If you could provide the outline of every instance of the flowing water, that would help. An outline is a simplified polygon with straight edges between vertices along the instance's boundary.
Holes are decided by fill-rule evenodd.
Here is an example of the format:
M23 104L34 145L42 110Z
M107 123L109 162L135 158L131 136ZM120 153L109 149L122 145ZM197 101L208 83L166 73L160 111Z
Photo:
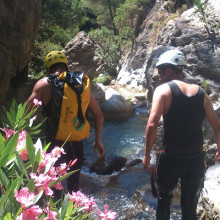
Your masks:
M89 173L89 170L86 166L82 168L81 174L82 178L82 191L90 197L94 196L98 208L103 211L103 205L107 204L110 210L117 212L117 219L139 220L140 219L155 219L155 215L156 199L152 197L151 192L150 179L151 173L147 171L143 168L142 163L140 163L132 167L122 169L120 172L116 172L110 175L98 175L94 173ZM126 119L115 121L104 122L102 141L105 147L105 154L113 154L127 158L127 163L136 159L142 159L144 155L144 141L145 129L147 121L146 111L143 109L139 109L136 113ZM98 158L96 153L94 154L92 145L94 138L94 130L92 130L89 138L84 143L86 161L91 164ZM174 220L181 219L177 213L179 212L179 205L172 205L173 212L170 218Z

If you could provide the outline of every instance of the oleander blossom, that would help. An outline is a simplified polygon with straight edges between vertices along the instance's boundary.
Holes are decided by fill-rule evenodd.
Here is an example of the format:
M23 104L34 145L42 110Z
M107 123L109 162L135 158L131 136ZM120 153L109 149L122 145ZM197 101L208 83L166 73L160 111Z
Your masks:
M98 210L99 220L112 220L116 218L117 214L117 213L110 210L109 212L108 209L108 205L104 205L104 213L100 210Z
M79 191L75 192L72 192L69 197L69 201L73 200L73 206L75 206L79 208L80 208L79 211L84 210L85 210L89 213L93 212L94 210L94 208L95 202L93 197L89 198L84 195L84 194Z
M35 106L41 106L42 105L42 101L37 100L39 99L34 99L33 102Z
M27 161L29 159L28 157L28 153L26 147L26 131L24 130L22 130L19 134L18 142L17 143L16 150L18 151L22 150L22 153L21 151L20 156L23 161ZM5 136L6 140L10 138L10 136L15 134L16 133L15 131L11 129L3 128L4 133L5 131Z
M28 153L26 147L26 132L27 131L23 130L19 133L19 137L18 142L16 148L17 151L19 151L23 149L23 150L20 154L20 156L23 161L27 161L29 159L28 157Z
M57 212L53 211L50 210L49 203L47 203L47 206L43 208L43 210L46 214L47 212L47 217L43 219L46 220L57 220L56 217L58 214Z
M15 197L18 202L21 203L22 210L26 209L28 207L33 204L33 202L35 198L35 194L33 192L29 193L29 189L27 187L23 188L22 188L19 193L17 190L15 193Z
M43 210L37 205L35 205L33 206L21 213L22 214L15 219L17 220L36 220L40 219L38 218L43 212Z
M57 179L55 177L55 179L50 177L50 176L44 174L40 174L38 177L36 174L37 173L30 173L30 177L35 180L35 182L36 192L45 191L45 195L52 197L53 195L53 191L50 189L49 184L53 181Z
M3 130L5 133L5 138L6 140L10 138L10 136L15 134L16 133L13 129L3 128Z

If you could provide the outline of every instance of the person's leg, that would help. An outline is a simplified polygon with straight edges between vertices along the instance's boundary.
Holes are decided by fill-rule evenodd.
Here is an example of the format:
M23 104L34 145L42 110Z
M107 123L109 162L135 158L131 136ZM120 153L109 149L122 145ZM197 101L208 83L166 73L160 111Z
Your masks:
M81 141L77 141L75 142L67 142L63 147L65 154L62 154L61 156L56 162L54 166L58 166L63 163L69 164L70 161L75 161L73 160L77 159L77 162L66 172L70 172L74 170L79 170L67 178L66 183L67 181L67 189L69 192L70 194L73 190L75 192L79 190L79 184L80 170L84 159L83 146L83 142ZM50 142L52 143L48 149L48 152L51 152L54 147L57 146L61 147L63 143L64 142L54 140ZM53 189L54 193L58 195L59 198L61 194L60 190L57 190Z
M158 165L157 184L159 192L159 196L158 201L156 212L156 219L159 220L169 220L170 218L170 208L171 202L173 195L172 196L173 191L176 186L178 181L178 177L176 175L176 171L173 169L177 166L174 166L175 162L176 161L165 154L166 153L161 153L158 159Z
M173 195L172 196L173 191L177 184L178 180L179 179L164 179L159 181L158 182L159 196L157 205L156 214L156 219L159 220L169 220L170 218L170 208L171 202Z
M67 188L70 193L75 192L77 192L79 189L79 184L80 172L84 158L83 146L83 142L82 141L80 142L72 142L71 145L71 149L68 153L70 154L70 158L69 159L73 161L73 160L77 159L77 162L72 166L68 172L70 172L74 170L79 170L75 172L75 173L68 177L67 182Z
M182 220L196 220L196 210L198 202L199 195L203 181L205 167L203 159L203 155L202 155L197 158L191 159L187 159L186 162L186 177L181 179L181 202L182 216Z

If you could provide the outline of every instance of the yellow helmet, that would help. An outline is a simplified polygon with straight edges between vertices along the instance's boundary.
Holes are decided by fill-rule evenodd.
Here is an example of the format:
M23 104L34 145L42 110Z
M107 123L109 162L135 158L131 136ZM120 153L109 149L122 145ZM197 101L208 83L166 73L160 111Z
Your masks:
M68 63L66 55L63 52L59 51L53 51L49 52L45 57L44 62L46 68L50 68L53 64L58 63L63 63L67 64Z

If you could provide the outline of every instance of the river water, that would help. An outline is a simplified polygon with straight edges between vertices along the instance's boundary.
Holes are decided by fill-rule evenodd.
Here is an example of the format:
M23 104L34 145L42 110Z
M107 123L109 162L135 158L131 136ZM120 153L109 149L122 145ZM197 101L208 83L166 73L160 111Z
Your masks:
M142 163L140 163L132 167L122 169L120 172L116 172L110 175L98 175L94 173L89 173L88 167L83 166L81 173L81 190L89 197L94 196L97 207L103 211L103 205L107 204L110 210L117 212L117 219L139 220L144 219L155 219L155 215L156 199L152 197L151 192L150 179L151 173L147 171L143 168ZM126 119L115 121L108 121L104 122L102 138L102 141L105 147L105 155L113 154L127 158L127 163L136 159L143 159L144 153L144 138L147 119L146 111L144 109L140 109L133 114L133 115ZM98 158L97 154L94 154L92 145L94 138L94 131L92 128L90 137L84 142L85 153L86 161L91 164ZM171 206L172 210L171 219L176 220L181 219L179 214L180 210L178 203Z

